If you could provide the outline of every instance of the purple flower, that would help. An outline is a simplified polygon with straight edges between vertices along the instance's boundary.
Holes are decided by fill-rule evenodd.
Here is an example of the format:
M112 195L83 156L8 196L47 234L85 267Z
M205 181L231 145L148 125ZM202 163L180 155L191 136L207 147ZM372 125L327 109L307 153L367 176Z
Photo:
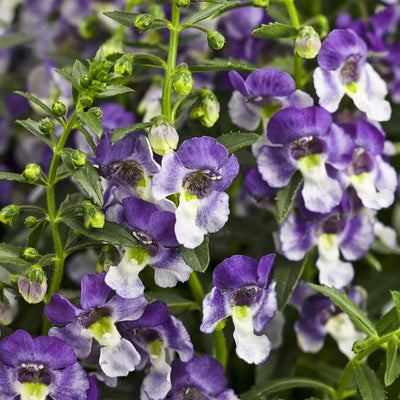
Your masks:
M209 333L213 332L218 324L227 317L231 316L235 327L234 334L237 355L248 363L260 364L268 358L271 348L271 343L267 336L254 334L261 332L269 321L273 318L277 310L277 302L274 282L269 281L270 275L276 254L270 254L262 257L259 262L252 258L241 255L235 255L226 259L215 268L213 275L213 283L215 287L206 295L203 301L203 320L200 328L202 332Z
M84 359L90 355L94 339L100 347L100 355L99 364L104 373L109 377L124 376L134 369L140 363L140 356L130 342L122 337L116 326L117 322L136 319L141 316L147 303L143 296L132 299L126 299L116 295L107 301L113 291L104 283L105 273L96 275L87 275L82 279L81 302L81 308L74 305L62 296L58 294L52 295L51 300L45 307L45 312L49 320L54 324L64 326L60 328L54 327L50 329L49 334L60 338L71 344L79 358Z
M302 192L306 207L309 211L324 213L329 212L340 203L342 196L342 189L340 183L328 175L327 164L334 168L341 169L346 168L351 159L354 144L338 125L332 123L332 118L329 112L321 107L310 107L305 109L287 108L279 111L272 116L268 124L267 136L271 144L262 146L259 151L257 158L258 169L263 179L272 187L278 188L286 186L297 169L301 171L304 181Z
M312 98L307 94L299 90L295 91L295 83L292 77L287 73L275 68L266 67L250 73L245 81L237 71L230 71L229 75L232 85L235 89L229 103L229 114L233 122L238 126L244 129L255 130L258 126L262 119L267 119L275 112L281 108L286 107L295 107L302 108L312 106L313 102Z
M152 190L155 200L161 200L173 194L179 195L179 203L175 213L176 217L175 232L178 242L188 248L194 248L201 244L205 234L216 232L227 222L229 211L229 196L224 192L229 186L238 173L239 167L236 157L232 154L229 158L227 149L213 138L209 137L192 138L182 143L177 152L170 151L163 156L161 170L152 177Z
M238 400L238 398L232 389L226 389L227 381L223 374L224 370L222 365L215 359L207 355L202 355L187 362L183 362L177 358L172 364L172 370L171 374L172 388L166 398L173 400L209 400L213 399L218 400Z
M185 282L189 277L192 270L183 260L177 250L173 248L179 245L174 234L175 215L168 211L159 211L153 204L134 197L129 197L122 200L122 204L118 203L110 207L106 213L106 217L126 227L139 242L139 247L127 249L123 258L118 266L111 266L105 278L106 283L121 296L129 298L137 297L143 294L144 287L138 276L139 272L148 264L156 271L154 277L157 285L163 287L171 287L176 285L178 281Z
M314 71L314 85L319 98L319 104L331 112L336 111L342 98L346 93L351 98L358 109L366 113L368 118L378 121L385 121L391 118L391 105L383 99L387 93L386 83L366 60L368 51L366 44L355 32L349 29L336 29L329 34L324 41L318 56L319 67Z
M78 362L73 349L69 344L58 338L43 336L33 339L25 330L18 330L9 336L3 339L0 345L0 399L31 399L44 400L49 398L71 400L86 400L89 383L86 373Z

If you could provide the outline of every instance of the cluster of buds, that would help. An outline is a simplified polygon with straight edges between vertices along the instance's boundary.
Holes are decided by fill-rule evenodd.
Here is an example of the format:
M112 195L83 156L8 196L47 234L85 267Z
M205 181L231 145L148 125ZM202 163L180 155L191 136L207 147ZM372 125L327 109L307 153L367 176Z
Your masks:
M199 102L192 110L191 114L191 118L198 119L201 124L206 127L212 127L219 118L220 105L214 93L207 89L205 89L200 92L200 98Z

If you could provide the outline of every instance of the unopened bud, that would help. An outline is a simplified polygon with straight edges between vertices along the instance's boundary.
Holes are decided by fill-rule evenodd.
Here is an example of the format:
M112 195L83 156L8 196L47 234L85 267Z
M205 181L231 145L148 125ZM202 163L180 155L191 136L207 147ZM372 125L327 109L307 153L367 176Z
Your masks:
M150 144L153 150L156 154L163 155L168 152L176 149L179 141L179 136L176 130L173 126L169 121L161 121L154 124L150 130L148 136Z
M92 107L87 111L92 114L97 118L100 120L101 118L102 120L103 114L100 108L98 107Z
M199 104L193 108L191 114L191 118L198 119L201 124L206 127L212 127L218 119L219 117L220 106L218 101L216 97L212 92L208 90L204 90L201 95L200 104Z
M66 111L66 107L63 103L59 102L57 102L52 106L52 110L55 115L59 117L61 117L65 115L67 110Z
M83 76L80 81L80 85L84 88L90 87L89 86L91 83L91 79L87 76Z
M0 212L0 221L11 226L13 226L17 220L19 215L20 210L18 206L14 204L4 207Z
M84 206L85 206L84 211L84 224L87 229L93 228L97 228L98 229L103 228L105 222L105 218L104 213L95 206L89 201L88 201L83 202Z
M27 302L31 304L35 304L41 302L46 294L47 288L47 279L40 265L36 264L31 267L25 271L23 275L19 277L18 282L18 288L20 293Z
M98 20L95 15L90 15L90 16L86 18L81 21L78 28L80 34L83 38L88 39L93 37L96 35L98 28Z
M321 42L319 37L317 33L312 26L305 26L301 28L295 41L295 51L298 56L303 58L310 59L315 58L318 54L321 47Z
M53 132L55 128L55 124L53 120L48 117L44 117L46 118L41 119L38 124L38 129L39 127L40 131L46 134L52 133Z
M28 227L32 228L35 227L38 221L36 217L34 216L29 216L25 218L24 223L25 226Z
M124 55L118 59L114 65L114 72L125 76L131 76L133 72L133 61L132 56L128 55Z
M154 19L152 15L148 14L139 14L135 19L134 23L135 27L142 31L146 31L151 25L154 21Z
M111 38L105 41L101 47L104 57L107 58L114 55L123 54L124 52L124 47L122 38L118 36L112 36Z
M0 294L0 324L7 325L11 324L16 313L17 309L17 301L13 293L6 289L0 289L1 293Z
M40 178L42 174L42 170L41 166L37 164L31 163L32 164L28 164L22 174L22 176L31 182L35 182Z
M72 163L75 168L85 165L87 158L86 154L80 150L76 149L72 151L71 156Z
M225 39L223 35L216 31L209 31L207 35L207 39L209 48L214 50L218 50L222 49L225 43Z
M175 77L173 81L173 88L178 94L185 95L189 94L193 88L194 84L194 81L191 72L187 69L186 69L179 71L175 76Z
M253 5L257 7L268 8L270 3L270 0L253 0Z
M89 95L81 95L79 99L80 102L83 107L90 107L93 103L93 97Z
M190 0L176 0L176 5L179 7L188 7L190 4Z
M39 255L38 251L34 248L32 247L28 247L24 249L23 256L26 260L31 261L35 260Z

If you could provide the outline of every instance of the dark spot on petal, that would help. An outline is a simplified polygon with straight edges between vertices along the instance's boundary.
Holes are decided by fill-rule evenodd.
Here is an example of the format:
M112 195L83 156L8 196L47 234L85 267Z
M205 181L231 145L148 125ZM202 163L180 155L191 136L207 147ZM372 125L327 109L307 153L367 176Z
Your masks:
M263 289L257 286L245 286L236 291L231 295L230 300L230 304L233 306L251 306L256 303L257 303L261 295L262 290Z
M318 138L313 136L304 136L291 142L289 150L292 157L297 160L303 157L310 156L314 154L319 154L323 153L324 149L324 145L322 141Z

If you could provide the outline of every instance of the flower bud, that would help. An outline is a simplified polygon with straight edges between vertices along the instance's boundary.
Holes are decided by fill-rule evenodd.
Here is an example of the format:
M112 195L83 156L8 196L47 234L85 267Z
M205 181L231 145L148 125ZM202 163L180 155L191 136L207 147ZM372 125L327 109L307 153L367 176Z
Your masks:
M10 290L0 288L0 324L7 325L11 324L14 318L17 311L18 304L16 299L12 292L8 291Z
M148 136L150 144L153 150L156 154L163 155L168 152L176 149L179 141L179 136L173 125L168 121L163 119L162 121L158 120L152 127L149 132Z
M31 228L35 227L38 221L36 217L34 216L29 216L25 218L24 223L25 226Z
M154 19L152 15L148 14L139 14L135 19L134 23L135 27L142 31L146 31L154 21Z
M114 65L114 72L128 77L132 75L133 71L133 61L132 56L128 55L124 55L118 59Z
M100 108L98 107L92 107L87 111L92 114L97 118L100 120L101 118L102 120L103 114Z
M268 8L270 3L270 0L253 0L253 5L257 7Z
M108 271L110 266L114 266L119 264L122 258L120 253L115 246L114 246L110 244L107 244L102 247L100 254L98 258L98 267L103 271Z
M186 95L190 93L193 88L194 84L194 81L191 72L187 69L186 69L179 71L175 76L173 82L173 88L178 94L182 95Z
M80 102L83 107L90 107L93 103L93 97L89 95L81 95L79 99Z
M78 28L80 34L83 38L88 39L93 37L96 35L98 28L98 20L95 15L90 15L90 16L86 18L81 21Z
M4 207L0 212L0 221L11 226L13 226L17 220L19 215L20 210L18 206L14 204Z
M91 79L87 76L83 76L80 81L80 85L84 88L85 88L89 87L91 83Z
M42 170L41 166L37 164L31 163L32 164L28 164L22 174L22 176L28 180L32 183L37 181L41 176L42 174Z
M193 108L191 114L191 118L198 119L201 124L206 127L212 127L219 118L219 114L220 106L218 101L215 95L211 91L207 90L203 90L201 94L200 104Z
M214 50L218 50L222 49L225 43L225 39L223 35L216 31L209 31L207 35L207 39L209 48Z
M188 7L190 4L190 0L175 0L177 6L180 7Z
M65 115L67 110L66 111L66 107L63 103L59 102L57 102L53 104L52 109L53 112L56 116L61 117Z
M84 211L84 224L87 229L93 228L97 228L99 229L103 227L105 222L105 218L104 213L95 206L89 201L88 201L83 202L84 206L85 206Z
M35 260L39 255L38 251L35 248L31 247L27 247L24 249L23 256L26 260L31 261Z
M301 28L295 41L295 51L298 56L304 58L311 59L316 57L321 47L321 42L319 37L316 31L310 26L305 26Z
M38 129L39 127L40 131L46 134L52 133L53 132L55 128L55 124L53 120L48 117L44 117L46 118L41 119L38 124Z
M118 36L112 36L111 38L105 41L101 47L103 55L106 59L113 56L124 53L124 47L122 38Z
M41 302L46 294L47 288L47 279L40 265L36 264L31 267L25 271L23 275L19 277L18 282L18 288L20 293L27 302L31 304L35 304Z

